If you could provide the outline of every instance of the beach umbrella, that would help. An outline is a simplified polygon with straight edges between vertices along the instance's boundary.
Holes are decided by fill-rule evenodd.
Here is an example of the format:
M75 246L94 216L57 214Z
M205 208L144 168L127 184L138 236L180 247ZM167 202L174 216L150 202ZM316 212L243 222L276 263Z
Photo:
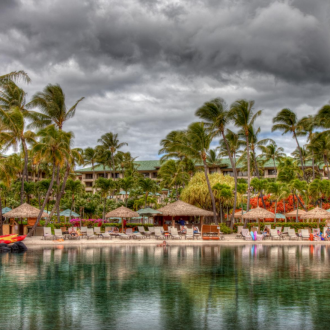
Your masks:
M12 210L11 208L7 207L3 208L2 209L2 215L3 215L8 212Z
M322 209L318 207L315 208L307 212L303 215L300 217L303 219L317 219L318 221L318 229L319 227L319 223L320 219L330 219L330 213L326 210Z
M288 218L292 217L296 217L297 213L297 210L294 210L290 212L285 214L286 217ZM306 211L299 209L298 210L298 217L300 217L306 214Z
M243 218L246 219L257 219L258 223L258 230L260 233L260 217L261 219L270 218L274 218L275 220L275 214L265 209L258 206L257 208L253 209L252 209L244 214L243 213Z
M110 212L109 212L104 216L107 218L115 217L124 218L128 218L139 217L139 215L138 213L127 208L123 206L120 207ZM123 220L122 223L122 233L124 228L123 227Z
M80 215L75 212L70 210L71 209L67 209L65 210L61 212L60 211L60 216L68 217L72 216L76 217L80 217Z
M285 215L280 213L276 213L276 218L279 219L286 219Z

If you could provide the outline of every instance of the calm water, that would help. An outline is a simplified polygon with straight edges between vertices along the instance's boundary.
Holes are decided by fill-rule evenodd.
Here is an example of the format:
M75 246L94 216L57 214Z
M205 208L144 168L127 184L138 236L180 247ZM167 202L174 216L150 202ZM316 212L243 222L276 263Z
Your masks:
M166 248L135 246L101 247L84 248L80 247L31 249L23 254L0 254L0 329L42 329L232 329L330 329L330 247L320 246L238 246L234 247L202 246L186 247L174 245Z

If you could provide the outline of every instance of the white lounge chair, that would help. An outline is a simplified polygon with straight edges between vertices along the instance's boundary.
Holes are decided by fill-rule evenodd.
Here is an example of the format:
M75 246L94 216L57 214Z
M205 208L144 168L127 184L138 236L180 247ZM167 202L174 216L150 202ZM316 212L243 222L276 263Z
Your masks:
M291 228L289 227L284 227L282 232L282 236L284 233L284 235L288 235L288 230Z
M277 239L279 240L281 238L278 233L277 229L271 229L270 232L271 238L272 240Z
M186 232L185 239L192 238L190 239L194 239L194 235L193 228L187 228Z
M101 228L99 227L94 227L94 234L100 234L101 232Z
M276 227L275 229L281 233L282 233L282 227Z
M242 238L243 237L241 231L242 233L242 229L245 227L241 226L237 226L237 232L236 239Z
M133 232L132 228L127 228L126 231L126 235L128 235L135 239L141 239L146 237L139 232L137 233Z
M94 233L93 228L87 228L87 239L94 239L98 237L94 235Z
M152 233L150 232L152 231L145 230L144 226L138 226L139 233L143 236L148 237L150 238Z
M55 232L54 238L57 239L63 239L65 238L63 234L62 233L61 229L54 229L54 234Z
M112 239L111 235L109 233L105 232L100 235L102 235L102 239Z
M51 238L49 239L54 239L54 235L52 234L51 227L44 227L43 230L44 230L43 239L45 240Z
M80 235L79 237L77 230L76 231L75 227L72 227L68 229L69 235L66 236L70 239L75 239L79 240L80 239ZM71 235L72 233L76 233L76 235Z
M89 229L85 226L82 226L80 230L81 235L83 236L87 236L87 229Z
M160 227L154 227L155 231L155 238L158 239L165 239L165 237L161 231Z
M170 230L171 238L176 239L181 239L181 237L178 233L177 228L173 227L172 226Z
M298 240L299 238L297 235L295 231L295 229L290 229L292 228L288 229L288 236L290 240Z
M302 240L309 240L310 236L310 234L308 230L309 229L301 229L301 236Z
M252 238L248 229L242 229L242 236L244 240L251 240L252 242Z

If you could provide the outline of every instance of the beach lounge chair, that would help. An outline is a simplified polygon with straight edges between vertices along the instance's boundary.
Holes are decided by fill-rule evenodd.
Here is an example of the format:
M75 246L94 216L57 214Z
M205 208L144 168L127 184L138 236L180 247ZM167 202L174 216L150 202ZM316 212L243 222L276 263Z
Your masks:
M152 233L151 231L145 230L144 226L138 226L139 233L143 236L150 238Z
M314 228L313 230L313 234L314 238L313 236L314 241L320 241L321 239L320 233L320 229L318 228Z
M271 238L272 240L276 239L279 240L281 238L278 234L278 233L277 229L271 229L270 232Z
M188 238L194 239L194 235L193 228L187 228L187 233L186 231L185 239L190 239Z
M80 231L81 235L82 236L86 236L87 234L87 227L86 226L82 226Z
M43 239L45 240L51 238L49 239L54 239L54 236L51 231L51 227L46 227L42 228L44 229Z
M292 228L288 229L288 236L290 240L298 240L299 238L297 235L295 231L295 229L290 229Z
M108 230L106 226L105 232L106 232L111 236L117 237L121 236L118 234L120 234L118 228L116 227L111 226L111 228L110 226Z
M236 239L238 239L243 237L241 233L243 228L245 227L242 226L237 226L237 232Z
M127 228L126 231L126 235L128 235L135 239L141 239L146 237L139 232L138 233L134 232L133 232L132 228Z
M276 227L275 229L281 233L282 233L282 227Z
M291 228L289 227L284 227L282 233L282 235L288 235L288 230Z
M257 236L256 240L259 241L263 240L264 239L264 235L262 234L257 234L256 238Z
M94 233L93 228L87 228L87 234L86 232L87 239L94 239L98 237L94 235Z
M100 234L101 232L101 228L99 227L94 227L94 234Z
M199 239L201 239L201 231L200 233L198 226L197 229L198 227L198 232L196 233L194 233L194 238Z
M155 231L155 238L158 239L165 239L165 237L161 231L160 227L154 227Z
M62 233L61 229L54 229L54 234L55 232L54 238L57 239L65 239L64 235Z
M178 233L177 228L173 227L172 226L170 230L171 238L176 239L181 239L181 237Z
M301 229L301 236L302 240L309 240L310 238L310 234L308 230L309 229Z
M252 238L248 229L242 229L242 236L244 240L251 240L252 242Z

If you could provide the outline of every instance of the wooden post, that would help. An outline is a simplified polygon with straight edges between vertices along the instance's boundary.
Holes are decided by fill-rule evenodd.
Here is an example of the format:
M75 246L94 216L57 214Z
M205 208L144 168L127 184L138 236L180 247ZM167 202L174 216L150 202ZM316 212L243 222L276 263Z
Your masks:
M175 225L175 221L173 215L172 217L172 226L174 229Z
M124 233L124 227L123 222L123 218L121 218L122 224L122 233Z
M202 216L200 216L200 223L201 229L200 229L202 232L203 221L204 223L204 217Z
M261 219L257 218L258 226L258 234L260 234L260 220Z

